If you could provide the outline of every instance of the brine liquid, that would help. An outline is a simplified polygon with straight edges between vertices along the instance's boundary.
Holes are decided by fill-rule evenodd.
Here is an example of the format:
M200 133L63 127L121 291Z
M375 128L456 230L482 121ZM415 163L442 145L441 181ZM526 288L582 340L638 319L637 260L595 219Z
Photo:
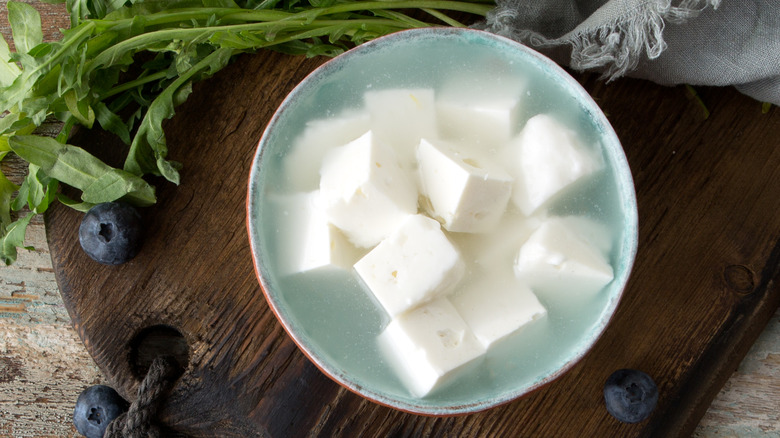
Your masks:
M582 351L589 341L594 327L603 321L610 296L605 290L590 299L570 299L555 301L544 295L537 296L548 311L547 316L527 326L491 347L487 354L468 367L454 382L427 395L422 402L413 398L384 359L375 340L390 319L364 288L354 271L321 270L288 276L276 275L275 260L264 260L265 273L269 282L277 284L294 323L312 341L312 348L335 363L335 369L357 384L420 403L434 406L468 400L533 384L557 364L562 366L573 351ZM301 133L307 120L337 117L345 111L360 110L365 91L393 88L437 87L453 70L474 80L470 86L478 88L495 75L521 75L527 79L525 114L518 127L530 116L540 113L550 113L579 133L584 143L601 150L601 128L592 121L592 115L541 67L519 63L496 55L494 51L486 49L484 55L473 55L474 51L463 47L434 50L423 45L402 55L380 51L367 54L358 64L364 67L358 73L336 72L331 79L318 84L315 91L299 103L308 114L290 122L286 132ZM617 262L621 256L625 217L614 162L604 153L605 168L570 187L547 208L550 215L570 215L585 216L608 226L613 233L613 250L609 256L614 270L618 271ZM279 152L267 158L265 195L290 194L284 173L285 147L280 147ZM276 233L285 223L274 223L273 203L265 201L262 213L265 253L273 254L278 252ZM273 140L292 145L296 135L286 133ZM415 59L425 59L425 66L436 65L434 69L416 67Z

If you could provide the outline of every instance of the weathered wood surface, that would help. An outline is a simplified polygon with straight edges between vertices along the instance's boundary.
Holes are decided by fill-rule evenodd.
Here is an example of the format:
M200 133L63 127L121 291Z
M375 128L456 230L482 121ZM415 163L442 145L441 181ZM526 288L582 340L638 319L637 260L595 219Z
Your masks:
M72 327L55 282L43 224L38 222L31 227L28 242L36 251L22 251L17 263L9 267L0 267L0 437L76 437L70 418L77 394L84 388L95 383L108 383L90 357ZM780 436L780 415L776 407L780 404L780 311L778 311L710 406L692 435L697 438L752 438Z
M28 241L37 250L21 252L17 264L9 267L0 267L0 371L0 437L76 437L70 418L76 397L83 388L96 383L107 383L75 333L62 303L52 270L43 223L32 225ZM710 406L694 433L695 438L763 437L780 436L780 420L777 408L780 401L780 311L778 311Z
M777 220L773 218L777 180L760 180L778 168L777 153L760 151L777 149L779 110L762 116L758 104L729 90L706 90L704 96L714 115L707 121L698 120L698 107L687 101L681 88L667 89L636 81L619 81L607 86L583 75L586 86L606 110L626 146L640 195L640 258L630 288L668 296L664 289L676 289L669 306L688 305L698 309L699 324L673 318L661 334L673 337L671 346L644 335L620 332L602 340L592 356L599 357L619 345L614 362L641 367L662 376L662 398L658 418L648 423L656 431L691 431L706 407L710 407L693 433L699 436L780 436L777 408L780 403L780 361L776 301L761 301L776 296L772 251L778 240ZM116 375L117 359L95 351L95 343L80 346L57 296L50 265L45 264L46 244L39 245L38 259L28 264L24 253L18 265L0 270L0 300L6 297L18 312L0 317L0 341L6 368L0 367L0 433L10 436L73 435L69 419L73 401L82 387L103 379L84 351L92 351L109 379L127 392L133 387L134 376ZM271 399L263 406L274 415L286 409L285 422L273 425L279 433L300 429L314 411L322 435L362 429L376 432L393 422L403 423L399 434L510 431L520 430L501 421L517 410L527 413L513 416L513 423L543 435L557 432L544 424L543 410L559 402L555 390L576 382L588 392L577 395L582 400L557 418L580 430L607 422L590 378L599 362L590 358L561 383L536 396L487 413L455 419L435 420L401 414L377 407L337 388L308 364L264 309L254 328L268 324L260 351L253 345L210 345L197 338L191 353L204 364L209 355L231 355L236 362L254 359L269 381ZM234 90L279 89L267 105L273 108L300 76L317 64L299 61L288 81L266 88L240 82L243 71L265 72L287 58L260 55L225 73ZM172 126L173 131L185 129L184 117L202 125L211 115L199 114L207 101L213 112L226 103L208 98L210 85L200 89ZM219 223L233 231L228 244L245 245L245 235L230 213L235 206L228 205L221 216L186 214L193 231L198 232L199 222ZM241 119L229 127L230 120L217 120L221 132L239 133L225 139L230 146L246 133L257 135L265 121ZM212 277L207 292L217 295L230 288L257 291L253 277ZM643 315L626 322L643 305L651 305L649 298L621 306L624 316L615 324L646 328L657 315ZM776 314L739 369L737 363L761 328L745 323L756 317L750 306L764 302L760 315ZM184 192L197 209L200 195L185 186L177 194L161 195L161 205L153 215L162 215ZM222 319L197 320L224 333L243 330L225 313ZM268 119L267 110L255 108L256 103L242 101L245 113ZM231 260L247 257L240 250L227 248L222 254ZM750 175L740 178L728 163L741 162ZM632 429L609 425L612 436L632 435ZM72 233L59 229L67 237L59 241L60 250L68 252ZM194 322L178 327L188 336L199 331ZM698 288L710 292L711 306L696 292L681 293ZM105 341L80 324L84 339ZM695 186L704 199L680 198ZM744 284L723 273L750 273ZM188 169L196 175L201 161L187 159ZM240 175L247 163L237 163L230 175ZM42 225L34 227L32 237L42 240ZM752 288L752 294L736 294L728 289ZM697 259L685 247L692 243L701 254ZM692 204L701 214L692 216L684 203ZM708 403L725 381L727 385L713 403ZM668 191L666 197L646 195L660 189ZM18 272L36 271L21 281ZM221 187L235 197L240 189ZM254 358L242 357L248 350L260 355ZM580 426L572 419L593 418ZM626 351L623 341L637 345ZM31 287L42 287L41 292L29 293ZM277 404L298 402L297 408ZM664 115L648 121L647 114ZM735 187L717 179L725 176ZM712 232L715 225L722 227L721 233ZM654 270L663 269L663 281ZM687 380L681 392L678 380ZM66 219L49 225L66 225ZM675 262L687 262L677 270ZM214 300L208 306L225 305ZM683 172L684 180L673 178ZM152 280L166 280L164 274ZM236 389L216 387L215 391Z
M0 267L0 437L80 437L71 423L75 398L87 385L107 383L73 329L56 283L42 219L35 219L29 228L26 244L35 247L34 251L21 251L16 265ZM63 5L54 5L28 1L41 13L45 40L58 38L60 29L69 26ZM26 171L25 164L11 156L0 163L0 168L13 182L20 183ZM6 0L0 0L0 33L12 44L7 18Z
M105 381L73 330L55 281L47 246L43 223L31 225L28 241L37 251L22 251L17 263L10 267L0 267L0 436L13 437L50 436L54 437L77 436L71 420L75 398L86 386Z

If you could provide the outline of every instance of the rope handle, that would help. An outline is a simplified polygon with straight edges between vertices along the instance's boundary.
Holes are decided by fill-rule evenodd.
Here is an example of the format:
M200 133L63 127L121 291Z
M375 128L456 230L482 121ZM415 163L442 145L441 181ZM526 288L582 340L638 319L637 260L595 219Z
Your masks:
M110 423L104 434L104 438L161 438L160 430L154 423L163 398L168 393L179 376L180 370L177 361L171 356L158 356L152 363L146 375L138 388L136 400L130 406L128 411L122 414Z

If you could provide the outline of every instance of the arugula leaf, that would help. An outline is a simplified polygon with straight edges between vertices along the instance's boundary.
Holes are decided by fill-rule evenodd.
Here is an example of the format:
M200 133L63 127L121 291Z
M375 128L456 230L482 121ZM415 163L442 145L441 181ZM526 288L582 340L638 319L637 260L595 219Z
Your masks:
M22 247L29 250L35 249L30 246L24 246L24 240L26 233L26 229L35 213L29 213L24 217L19 219L12 223L5 229L4 234L0 240L0 258L8 265L12 264L17 259L17 248Z
M75 89L71 89L63 95L64 99L70 113L83 125L91 129L95 119L95 114L93 109L85 99L79 99Z
M5 230L7 226L11 223L10 209L12 194L20 188L6 178L4 174L0 171L0 230ZM0 155L0 162L2 159L7 152L2 152Z
M40 15L30 4L10 0L7 5L15 49L12 53L7 42L0 38L0 112L7 116L0 120L0 159L11 150L30 164L29 173L19 188L0 178L0 250L6 263L16 258L16 247L23 245L24 231L31 215L10 223L10 212L29 207L33 215L45 211L55 199L82 212L94 204L122 198L139 206L155 203L155 189L141 178L147 174L160 175L178 185L180 164L167 159L168 148L162 124L192 92L192 84L218 72L238 54L265 48L305 56L333 56L373 38L407 28L440 25L461 25L446 14L453 11L484 16L494 7L493 0L43 0L66 3L71 23L58 41L43 42ZM75 125L94 126L95 121L130 146L122 169L114 169L80 148L66 143ZM30 134L51 115L64 122L55 139ZM80 202L56 193L59 181L81 190ZM439 23L429 23L406 14L410 10L425 11Z
M153 101L136 134L125 162L125 170L136 175L150 173L164 176L168 180L178 185L180 181L179 173L173 164L166 160L167 152L166 138L162 126L164 120L170 118L174 115L176 106L184 101L191 91L191 80L197 76L201 79L214 73L226 65L233 53L233 49L221 48L211 53L189 69L172 83Z
M61 193L57 193L57 200L63 204L71 208L80 212L84 213L88 212L91 208L95 206L95 204L86 202L79 202L72 199L66 196Z
M17 132L30 133L34 130L35 126L30 118L26 117L24 114L16 113L12 113L0 118L0 134L5 134ZM6 141L0 141L0 151L5 150L10 150L7 145L7 138L3 137Z
M88 11L87 0L66 0L66 7L70 14L71 27L75 27L78 26L82 19L88 15Z
M17 52L22 53L28 53L36 46L42 43L43 37L40 15L36 9L28 4L14 1L7 2L8 18L11 28L14 42Z
M60 85L69 81L73 83L79 82L70 76L63 78L65 67L73 63L76 56L78 46L90 38L96 28L95 22L86 22L78 27L64 32L63 41L52 45L52 50L45 56L39 59L34 58L28 54L19 52L12 54L12 59L22 63L23 69L19 76L9 85L0 89L0 111L23 112L32 119L36 125L40 125L45 119L47 115L60 111L61 93L68 91ZM45 88L48 93L44 93L39 87L42 82L48 85L51 81L50 72L58 69L63 72L59 79L59 93L51 93L49 89Z
M706 120L710 117L710 112L708 108L698 93L695 88L688 84L685 84L685 88L690 99L694 101L701 108L702 114L702 118Z
M10 85L19 75L21 71L17 65L10 60L11 56L10 50L8 44L3 36L0 34L0 87L4 87Z
M49 177L69 185L82 191L82 200L94 204L122 199L138 206L147 206L156 202L155 189L141 178L122 170L110 167L80 147L60 143L53 138L30 135L17 136L10 138L9 145L14 152L27 161L36 165ZM28 195L28 199L38 200Z
M40 167L31 163L29 166L29 171L25 179L25 183L27 184L27 203L31 208L33 210L37 212L38 207L43 204L46 196L46 191L50 179L44 175L39 173Z
M30 187L29 186L30 184L27 178L25 178L20 186L19 186L17 195L12 201L10 206L11 210L17 212L23 209L27 203L29 198Z
M118 115L111 111L105 103L101 102L97 102L95 105L95 115L100 125L103 129L116 135L126 144L131 144L129 128Z
M48 208L50 204L56 197L59 182L49 177L36 165L31 163L29 166L29 171L22 184L18 189L18 194L11 204L11 209L15 211L19 211L27 204L33 213L40 214L44 213Z
M241 8L232 0L203 0L203 6L210 7L233 8Z

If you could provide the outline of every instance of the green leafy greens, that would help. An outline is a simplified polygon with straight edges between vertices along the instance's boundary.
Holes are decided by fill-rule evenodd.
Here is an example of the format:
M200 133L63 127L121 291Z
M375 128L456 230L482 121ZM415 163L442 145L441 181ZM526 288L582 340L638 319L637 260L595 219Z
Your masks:
M7 5L15 51L11 51L7 42L0 37L0 112L6 115L0 120L0 159L13 152L29 163L28 174L20 187L15 185L0 172L0 258L11 264L23 242L26 228L34 214L42 214L55 199L82 212L98 203L120 199L141 206L155 203L155 188L142 178L154 174L178 185L180 165L167 159L167 146L162 124L190 94L192 83L214 75L237 55L266 48L290 54L310 56L333 56L371 39L403 29L433 26L465 26L452 15L484 16L495 4L490 0L65 0L71 24L59 41L44 42L39 12L27 3L9 1ZM123 169L113 168L79 147L66 144L72 130L78 124L90 128L96 125L114 134L129 146ZM57 139L33 134L35 129L52 117L63 123ZM58 191L60 181L81 191L81 200L68 199ZM31 212L14 221L11 214L26 207ZM428 17L432 22L422 21L418 16Z

